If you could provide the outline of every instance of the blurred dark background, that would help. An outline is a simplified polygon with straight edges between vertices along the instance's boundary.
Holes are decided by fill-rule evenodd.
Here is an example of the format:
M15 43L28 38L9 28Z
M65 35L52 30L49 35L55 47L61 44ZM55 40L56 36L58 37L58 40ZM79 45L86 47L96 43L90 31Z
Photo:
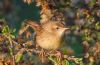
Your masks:
M23 0L0 0L0 19L5 19L10 27L12 28L16 28L17 30L17 32L20 27L22 22L27 19L32 19L38 21L39 21L40 17L39 12L39 8L35 6L35 3L33 3L29 5L23 2Z

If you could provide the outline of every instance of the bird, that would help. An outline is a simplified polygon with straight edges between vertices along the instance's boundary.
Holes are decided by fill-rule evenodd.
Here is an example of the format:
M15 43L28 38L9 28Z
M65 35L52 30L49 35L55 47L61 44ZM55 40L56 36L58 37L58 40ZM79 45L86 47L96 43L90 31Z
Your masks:
M69 30L69 28L65 26L62 22L58 21L49 21L45 23L41 24L39 24L35 22L31 21L33 20L28 20L27 23L27 25L31 27L31 28L35 30L36 33L35 38L36 44L42 48L48 50L56 50L60 48L62 44L63 39L65 32Z

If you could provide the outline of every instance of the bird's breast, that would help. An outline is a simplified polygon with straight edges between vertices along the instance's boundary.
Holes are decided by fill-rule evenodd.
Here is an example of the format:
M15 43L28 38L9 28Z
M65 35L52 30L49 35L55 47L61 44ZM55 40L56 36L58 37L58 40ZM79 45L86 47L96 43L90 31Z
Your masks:
M44 36L40 35L42 36L37 36L36 39L37 44L42 48L47 49L54 49L54 50L59 48L61 43L61 39L58 37L54 35L46 35Z

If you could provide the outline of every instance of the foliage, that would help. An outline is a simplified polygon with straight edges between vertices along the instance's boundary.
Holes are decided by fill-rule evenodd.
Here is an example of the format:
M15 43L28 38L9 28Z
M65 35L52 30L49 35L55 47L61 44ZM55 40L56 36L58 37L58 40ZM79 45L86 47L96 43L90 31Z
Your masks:
M40 63L42 64L40 60L42 59L43 60L47 62L46 65L52 64L55 65L72 65L70 64L77 65L96 65L100 64L100 1L98 0L76 0L78 1L72 0L35 0L23 0L23 2L29 4L29 6L34 2L37 4L35 5L41 8L40 15L41 18L40 21L41 24L45 23L48 21L58 21L63 22L67 25L66 26L70 28L70 31L68 36L66 36L67 42L70 44L68 44L70 47L77 43L80 43L77 45L82 45L80 46L84 49L80 50L84 53L81 53L80 57L78 57L73 54L72 55L72 50L65 49L58 51L62 53L60 54L59 54L55 51L56 52L48 51L46 50L45 56L41 55L41 48L37 48L35 47L35 43L32 36L34 36L34 35L31 31L29 26L28 26L26 22L23 23L25 23L19 31L19 35L14 35L16 31L16 29L12 29L6 24L2 24L1 22L6 22L5 20L3 21L0 20L0 31L1 31L0 36L0 60L0 65L39 65ZM40 53L40 57L38 58L37 54L39 55ZM80 37L80 40L76 40L79 39ZM3 9L6 10L6 8ZM50 61L51 63L48 62ZM78 52L77 54L79 54Z

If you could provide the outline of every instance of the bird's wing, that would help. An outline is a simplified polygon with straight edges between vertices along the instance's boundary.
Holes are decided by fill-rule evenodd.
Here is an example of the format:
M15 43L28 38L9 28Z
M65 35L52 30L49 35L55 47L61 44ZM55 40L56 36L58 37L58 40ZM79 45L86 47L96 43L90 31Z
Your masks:
M32 27L32 30L33 28L36 32L41 30L41 28L42 28L40 24L37 23L32 21L33 20L29 20L25 23L28 25L31 27Z

